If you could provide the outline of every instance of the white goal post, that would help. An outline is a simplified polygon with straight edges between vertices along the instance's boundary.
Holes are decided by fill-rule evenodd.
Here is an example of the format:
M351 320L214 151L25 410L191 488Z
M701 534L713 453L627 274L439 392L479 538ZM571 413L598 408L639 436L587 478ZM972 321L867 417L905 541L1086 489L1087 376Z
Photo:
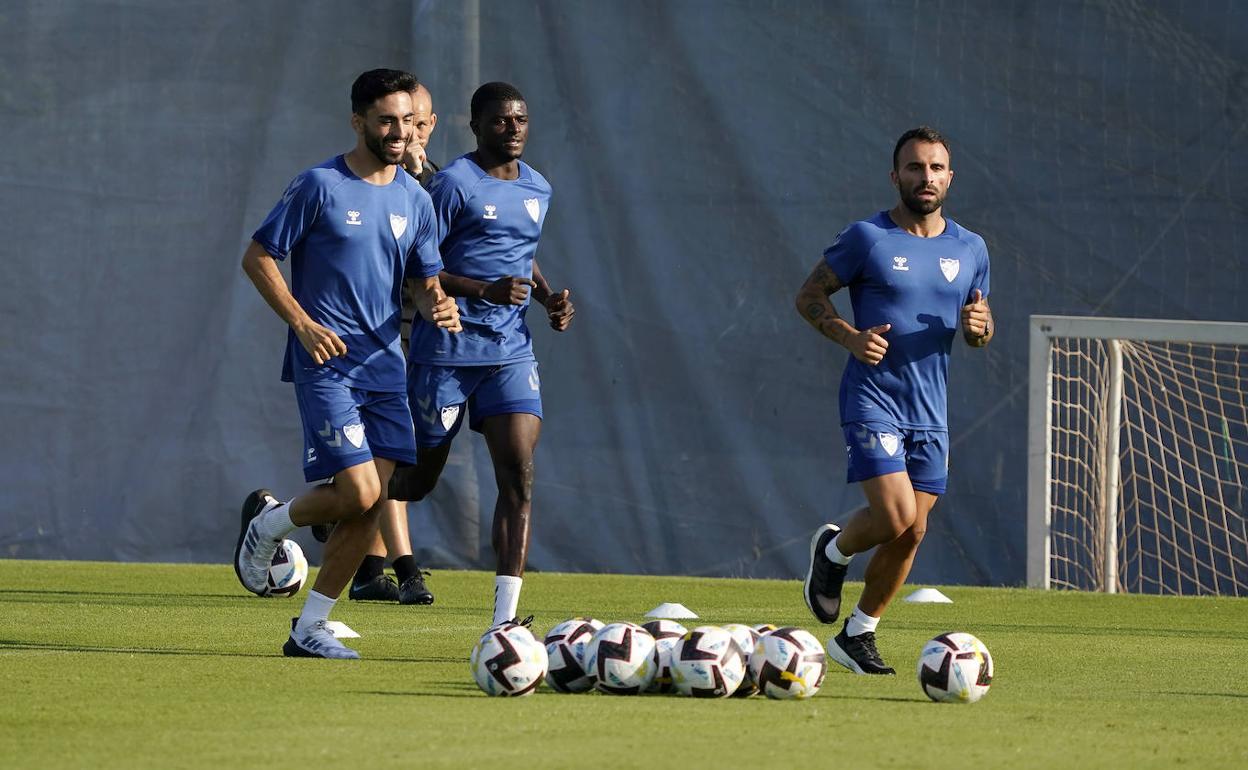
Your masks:
M1248 323L1035 315L1030 321L1027 522L1027 580L1029 586L1118 592L1248 596L1248 355Z

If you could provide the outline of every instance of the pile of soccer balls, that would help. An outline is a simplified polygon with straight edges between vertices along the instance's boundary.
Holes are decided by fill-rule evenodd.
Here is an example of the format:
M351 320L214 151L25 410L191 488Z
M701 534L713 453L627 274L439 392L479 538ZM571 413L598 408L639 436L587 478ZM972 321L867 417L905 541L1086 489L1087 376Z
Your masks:
M508 623L487 630L471 652L471 668L478 686L489 695L514 696L530 694L545 680L552 689L561 693L580 693L592 690L614 695L634 695L642 693L673 693L702 698L744 697L759 692L776 699L807 698L817 693L827 669L824 648L811 634L799 628L764 625L699 626L690 630L671 620L654 620L642 626L626 622L606 624L591 618L575 618L556 625L545 637L545 643L538 642L526 627Z
M540 643L526 626L507 622L489 629L474 646L469 663L478 688L492 696L527 696L545 681L557 693L584 693L592 690L613 695L635 695L645 693L673 693L702 698L748 697L760 692L772 699L807 699L818 692L827 670L825 650L815 637L801 628L760 625L699 626L690 630L672 620L655 620L642 625L626 622L605 624L593 618L574 618L554 626ZM931 699L943 702L975 702L987 692L992 676L992 660L983 644L970 634L952 633L940 635L924 646L918 668L921 687Z

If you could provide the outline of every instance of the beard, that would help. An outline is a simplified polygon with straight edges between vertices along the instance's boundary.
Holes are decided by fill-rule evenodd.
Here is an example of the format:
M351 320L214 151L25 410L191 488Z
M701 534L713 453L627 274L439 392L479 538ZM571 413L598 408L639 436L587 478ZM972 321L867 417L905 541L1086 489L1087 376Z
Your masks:
M380 138L372 136L365 136L364 139L366 146L369 150L381 163L389 165L396 165L402 161L404 153L404 149L394 153L389 152L383 144L384 137Z
M906 192L899 187L899 192L902 203L908 210L917 215L924 216L931 214L939 209L943 206L944 197L939 195L930 199L925 199L918 197L918 193L923 190Z

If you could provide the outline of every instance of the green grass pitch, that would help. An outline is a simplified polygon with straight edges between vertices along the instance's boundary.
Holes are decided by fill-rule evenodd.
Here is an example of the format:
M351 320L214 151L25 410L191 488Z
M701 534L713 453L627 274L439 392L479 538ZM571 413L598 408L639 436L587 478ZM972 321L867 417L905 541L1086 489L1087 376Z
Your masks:
M506 766L544 767L1031 767L1248 767L1248 601L1242 599L1172 598L947 587L953 605L894 604L880 628L880 652L901 673L891 678L855 677L833 666L816 698L802 702L764 699L697 701L670 696L557 695L545 687L524 699L492 699L478 692L468 670L467 655L489 618L491 576L472 572L436 572L431 581L438 603L426 608L341 602L333 616L360 631L361 661L290 660L279 651L301 599L258 599L242 593L229 566L0 561L0 766L7 768L410 768ZM709 623L766 622L804 626L825 642L834 629L813 623L800 598L800 582L534 573L526 580L521 606L539 633L573 615L642 622L645 611L664 601L681 601ZM971 705L934 704L920 692L913 672L922 642L949 629L971 632L985 641L995 658L997 678L985 700ZM861 586L849 585L846 599L854 600Z

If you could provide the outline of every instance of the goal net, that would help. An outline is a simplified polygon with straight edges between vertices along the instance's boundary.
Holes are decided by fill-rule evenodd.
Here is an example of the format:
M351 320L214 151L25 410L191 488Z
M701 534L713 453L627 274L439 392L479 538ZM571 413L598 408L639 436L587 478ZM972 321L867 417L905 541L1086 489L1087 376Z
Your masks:
M1248 324L1134 319L1032 316L1031 328L1028 521L1028 584L1035 586L1115 592L1248 596L1248 534L1245 481L1248 476Z

